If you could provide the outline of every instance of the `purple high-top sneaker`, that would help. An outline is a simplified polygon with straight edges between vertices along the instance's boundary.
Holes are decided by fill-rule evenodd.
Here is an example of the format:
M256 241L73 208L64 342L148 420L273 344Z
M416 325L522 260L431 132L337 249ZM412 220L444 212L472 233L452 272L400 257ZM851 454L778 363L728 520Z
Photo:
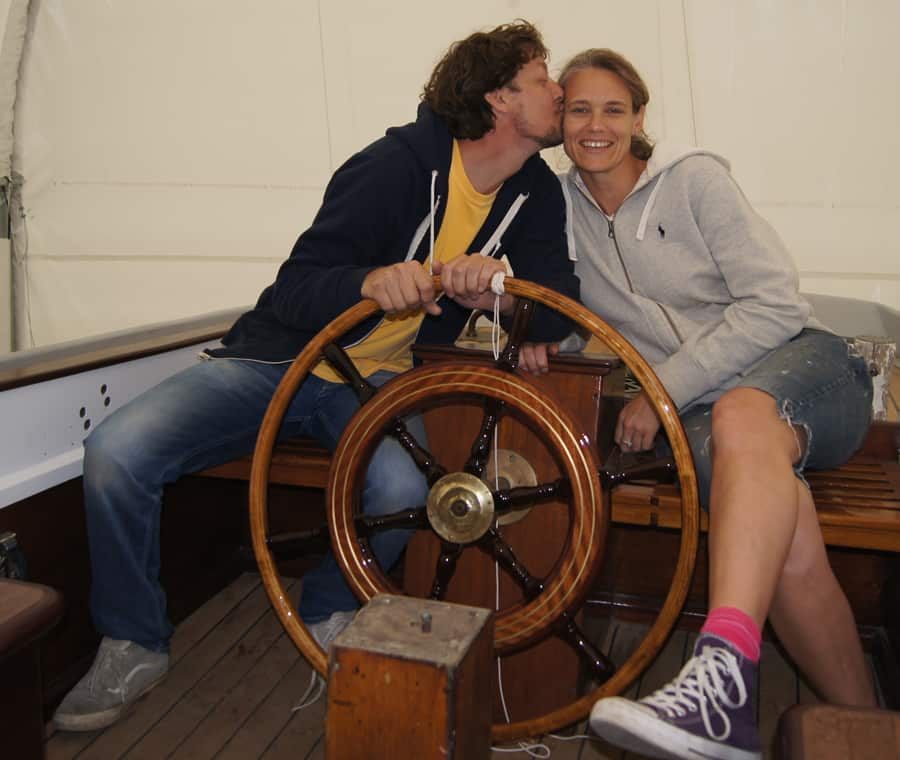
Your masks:
M591 710L590 725L596 734L613 744L631 751L666 760L677 759L760 760L762 756L755 718L754 699L756 665L748 660L728 642L712 634L703 634L696 641L693 657L686 663L677 677L663 688L637 702L618 697L600 699Z

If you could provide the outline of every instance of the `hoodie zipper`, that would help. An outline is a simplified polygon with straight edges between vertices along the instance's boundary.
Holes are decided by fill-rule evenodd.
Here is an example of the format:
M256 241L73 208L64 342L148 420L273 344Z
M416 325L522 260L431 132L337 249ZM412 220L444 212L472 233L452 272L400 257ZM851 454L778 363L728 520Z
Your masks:
M612 240L614 247L627 281L630 290L634 295L636 293L619 247L614 228L614 219L604 215L608 225L608 237Z
M612 241L621 266L625 275L628 286L630 290L633 294L638 295L635 290L623 257L621 253L615 233L614 224L614 219L609 217L605 217L608 225L608 236ZM683 344L684 340L678 329L668 312L659 302L654 300L654 302L662 313L673 332L679 344Z

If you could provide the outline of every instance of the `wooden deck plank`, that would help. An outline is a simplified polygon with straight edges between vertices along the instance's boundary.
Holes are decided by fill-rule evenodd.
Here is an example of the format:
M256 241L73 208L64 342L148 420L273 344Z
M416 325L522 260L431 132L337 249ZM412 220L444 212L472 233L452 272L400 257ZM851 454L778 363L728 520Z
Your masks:
M251 668L225 696L214 707L180 746L169 756L171 760L199 760L218 757L221 750L255 712L292 669L301 656L292 640L281 631L280 624L275 617L279 633L276 641L252 664ZM296 698L302 694L304 682L294 678L290 682ZM290 707L283 707L284 723L291 717ZM243 650L246 646L246 638L239 645ZM244 757L255 757L245 753Z
M771 755L778 722L782 712L797 703L797 677L796 670L792 663L784 657L780 649L773 642L764 641L761 648L761 655L757 685L757 718L762 746L766 757Z
M86 744L66 746L65 739L81 735L59 733L48 742L48 759L57 760L63 750L75 749L66 757L105 760L168 757L175 759L251 760L255 758L323 760L326 701L323 697L307 709L291 712L309 682L310 669L275 620L256 574L242 577L180 625L173 640L173 667L169 678L136 706L135 710L118 725L92 735ZM759 726L767 760L771 757L771 741L781 712L796 702L809 702L817 700L774 644L764 642L757 692ZM676 631L643 678L624 694L631 699L651 692L672 678L692 651L696 633ZM558 734L576 736L574 742L548 735L543 742L551 748L553 760L645 760L610 746L594 737L585 740L586 721ZM647 625L605 619L599 625L585 626L614 661L621 665L646 634ZM493 752L496 760L510 755Z
M311 667L299 654L292 666L284 672L284 676L257 706L232 735L217 756L217 760L242 760L261 757L266 750L295 717L294 710L310 679ZM311 706L295 711L301 721L319 713L307 713ZM316 717L320 730L324 728L321 718ZM320 695L317 703L324 702L325 697L324 692ZM298 691L298 684L302 687Z
M247 596L260 587L260 576L255 573L244 573L236 579L218 594L196 610L177 627L171 643L170 667L174 667L200 641ZM47 740L45 746L46 760L69 760L79 756L83 750L97 740L103 733L102 731L88 732L65 732L57 731L48 723Z
M200 679L182 695L175 707L164 716L143 736L139 746L128 754L129 760L156 760L163 757L170 757L181 748L188 752L204 738L199 736L204 722L212 717L217 725L221 725L222 719L230 717L228 707L234 707L234 703L226 701L233 692L240 689L243 681L252 680L253 669L267 657L284 630L273 611L269 609ZM268 683L264 688L272 688Z
M605 651L617 666L621 666L638 646L648 630L648 626L615 620L610 628L608 647ZM622 760L627 756L624 751L596 737L592 737L584 743L581 756L585 760ZM636 680L622 695L630 699L636 698L639 690L640 680Z
M263 588L259 586L241 600L203 637L183 655L170 670L166 679L137 704L136 708L118 722L103 732L78 756L78 760L108 760L125 756L132 748L138 746L144 735L153 728L206 673L210 671L229 650L271 608Z
M289 722L261 756L261 760L320 760L324 759L324 725L326 709L326 700L322 698L304 710L294 713Z

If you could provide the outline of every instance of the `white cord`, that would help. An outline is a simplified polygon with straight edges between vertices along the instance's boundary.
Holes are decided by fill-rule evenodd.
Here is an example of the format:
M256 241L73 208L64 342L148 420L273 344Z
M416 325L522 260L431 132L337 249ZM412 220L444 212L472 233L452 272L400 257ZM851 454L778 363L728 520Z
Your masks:
M325 690L325 681L314 668L312 669L309 684L306 691L295 706L291 708L291 712L302 710L316 703L322 696Z
M499 357L500 349L500 337L499 322L500 300L504 292L503 281L505 274L501 272L494 275L491 282L491 289L495 293L494 306L494 319L491 335L492 352L495 360ZM519 742L516 747L505 748L492 746L492 751L502 753L514 753L523 752L539 760L547 760L551 755L551 749L543 743L533 743ZM502 674L502 661L499 655L496 659L499 695L505 722L510 724L511 720L505 697ZM494 468L494 489L498 491L500 486L499 475L499 449L498 426L494 426L492 443ZM499 561L495 560L495 610L499 612L501 601L500 568ZM499 518L495 523L495 529L499 529Z
M499 359L500 351L500 304L502 295L505 293L504 282L506 275L504 272L497 272L492 276L491 283L491 289L495 296L493 307L493 320L491 330L491 341L493 357L495 360Z
M520 742L518 746L506 748L491 746L492 752L505 753L514 753L523 752L534 758L538 758L545 760L551 756L551 750L546 744L538 743L528 744L524 742Z
M429 275L433 275L432 267L433 265L435 237L434 221L435 213L435 187L438 170L432 170L431 178L430 197L430 220L429 224L430 242L428 263L429 271Z

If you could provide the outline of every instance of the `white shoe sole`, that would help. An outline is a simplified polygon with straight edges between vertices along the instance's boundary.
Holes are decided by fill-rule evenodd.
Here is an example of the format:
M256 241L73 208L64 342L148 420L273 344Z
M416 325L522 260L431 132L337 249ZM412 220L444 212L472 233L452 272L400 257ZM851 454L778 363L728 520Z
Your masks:
M601 700L595 704L590 717L591 728L597 735L618 747L661 760L761 760L762 753L743 750L697 736L658 719L631 701L623 698L610 698Z
M101 711L85 714L61 714L57 711L53 718L53 723L59 730L77 732L93 731L103 729L115 723L135 705L145 695L163 680L167 674L167 670L155 680L147 684L141 692L129 702Z

